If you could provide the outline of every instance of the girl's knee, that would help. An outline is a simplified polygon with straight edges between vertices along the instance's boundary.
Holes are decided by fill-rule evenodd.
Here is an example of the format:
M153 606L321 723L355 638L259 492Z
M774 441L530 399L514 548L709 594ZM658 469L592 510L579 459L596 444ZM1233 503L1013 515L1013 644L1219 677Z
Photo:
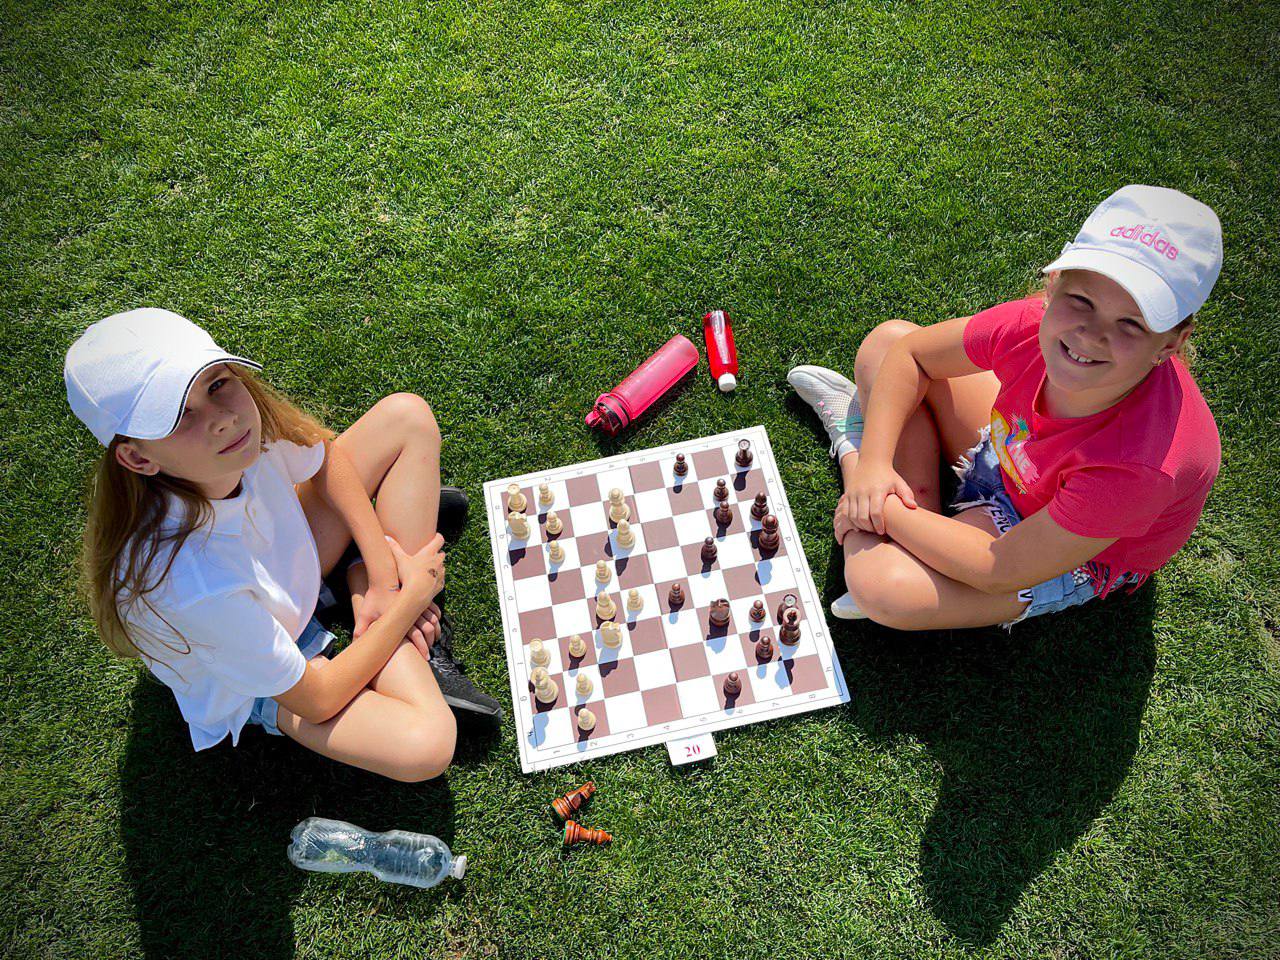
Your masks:
M918 629L928 613L932 602L922 589L921 574L901 561L885 556L872 556L879 551L872 550L853 555L846 564L846 584L853 599L860 610L876 623L896 629Z
M878 324L863 340L859 346L855 358L855 382L870 384L892 344L907 334L921 328L917 324L899 319L891 319Z
M424 437L438 443L440 439L440 431L432 409L426 400L417 394L406 392L402 392L387 396L379 404L387 416L409 436Z
M419 782L436 778L444 773L452 761L456 745L456 722L451 711L446 707L442 712L424 711L421 721L399 732L399 757L391 776L404 782Z

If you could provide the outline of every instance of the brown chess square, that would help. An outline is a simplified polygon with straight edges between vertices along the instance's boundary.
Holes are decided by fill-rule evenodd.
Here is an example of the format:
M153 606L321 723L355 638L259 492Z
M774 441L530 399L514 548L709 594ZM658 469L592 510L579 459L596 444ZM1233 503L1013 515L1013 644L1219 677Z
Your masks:
M541 545L537 544L532 544L509 552L509 556L513 578L520 579L546 574L546 564Z
M677 681L682 681L710 675L710 670L703 647L700 643L670 648L670 653Z
M724 689L724 683L729 674L727 672L713 675L713 679L716 686L716 693L722 709L727 709L749 705L755 702L754 696L748 675L749 670L738 670L738 674L742 690L734 697L730 698L726 696Z
M646 550L650 552L675 546L678 542L675 527L674 520L670 518L662 518L654 520L650 520L645 523L643 529L643 534Z
M563 674L555 673L549 675L559 688L555 703L545 704L538 700L534 691L534 687L531 682L526 685L534 713L545 713L555 709L567 707L567 697L565 689L565 678Z
M644 586L653 582L648 557L642 554L616 558L615 563L616 577L620 588L627 589Z
M691 457L699 481L712 480L722 477L727 477L731 472L722 449L718 447L712 449L695 453Z
M650 461L629 468L633 489L637 492L642 492L659 489L667 485L667 479L661 463Z
M606 696L616 696L622 694L636 692L639 688L638 678L633 660L629 657L618 660L604 660L599 662L598 667L601 677L602 688Z
M787 674L792 694L801 694L823 689L826 685L825 673L819 657L815 655L807 655L796 659L784 661L783 666Z
M660 619L651 617L628 624L632 655L636 656L661 650L667 648L667 643Z
M571 711L571 718L575 735L579 742L594 739L598 739L608 736L610 732L606 702L602 700L594 700L581 705L575 705ZM578 714L584 709L590 709L596 720L595 727L590 731L583 731L577 726Z
M642 696L647 720L649 725L656 725L668 723L678 720L683 716L678 695L677 689L673 684L648 690L642 691Z
M535 638L547 639L555 636L554 615L551 607L545 607L537 610L520 612L519 617L520 630L522 639L526 641Z

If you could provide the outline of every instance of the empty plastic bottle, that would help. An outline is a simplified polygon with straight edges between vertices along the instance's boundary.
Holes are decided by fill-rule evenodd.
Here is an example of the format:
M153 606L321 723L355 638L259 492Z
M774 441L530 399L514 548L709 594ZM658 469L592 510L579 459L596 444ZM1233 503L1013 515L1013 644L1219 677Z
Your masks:
M291 862L301 869L323 872L369 872L384 881L424 888L433 887L448 876L461 880L465 872L467 859L465 855L454 857L447 844L433 836L398 830L376 833L342 821L312 817L301 822L293 829L287 855Z

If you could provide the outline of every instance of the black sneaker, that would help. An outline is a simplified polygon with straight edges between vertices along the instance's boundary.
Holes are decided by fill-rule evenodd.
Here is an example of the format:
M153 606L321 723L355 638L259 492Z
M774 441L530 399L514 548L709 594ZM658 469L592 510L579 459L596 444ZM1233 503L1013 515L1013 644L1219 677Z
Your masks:
M456 542L465 528L467 520L469 503L466 493L460 488L448 486L441 486L437 527L447 544Z
M465 670L454 660L452 650L452 625L442 613L440 620L440 633L431 649L429 661L445 700L454 711L464 711L499 720L503 714L500 703L478 688L465 674Z

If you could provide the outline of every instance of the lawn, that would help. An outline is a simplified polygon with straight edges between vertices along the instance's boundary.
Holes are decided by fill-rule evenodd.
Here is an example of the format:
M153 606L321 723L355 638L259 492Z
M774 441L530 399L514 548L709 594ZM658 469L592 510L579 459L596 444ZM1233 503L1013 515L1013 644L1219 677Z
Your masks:
M0 491L4 576L0 594L0 953L13 957L1020 957L1258 958L1280 954L1280 495L1278 188L1280 181L1280 9L1268 2L783 2L420 0L318 3L0 0ZM850 369L859 337L890 316L930 323L1021 295L1099 199L1129 181L1181 187L1216 208L1226 229L1226 268L1196 332L1195 372L1222 430L1224 469L1193 541L1141 592L1017 628L907 636L866 624L838 624L835 638L852 697L848 706L722 733L714 762L674 769L660 747L525 777L509 720L495 735L466 732L454 768L438 783L398 786L260 735L195 756L169 693L105 653L75 592L73 565L96 445L66 408L60 370L65 349L89 322L133 305L164 305L205 324L224 345L263 361L268 378L341 429L385 393L412 389L431 401L446 437L445 476L477 497L484 480L763 423L768 429L816 580L829 600L841 590L828 524L838 487L818 427L783 379L797 361ZM426 892L297 871L283 857L291 826L311 814L438 834L471 859L466 880ZM701 311L730 309L744 366L740 390L720 396L703 368L668 405L614 442L587 434L588 404L676 331L696 337ZM450 555L449 598L460 658L487 689L509 700L489 542L476 521ZM613 847L561 851L545 802L588 777L600 787L583 821L614 832Z

